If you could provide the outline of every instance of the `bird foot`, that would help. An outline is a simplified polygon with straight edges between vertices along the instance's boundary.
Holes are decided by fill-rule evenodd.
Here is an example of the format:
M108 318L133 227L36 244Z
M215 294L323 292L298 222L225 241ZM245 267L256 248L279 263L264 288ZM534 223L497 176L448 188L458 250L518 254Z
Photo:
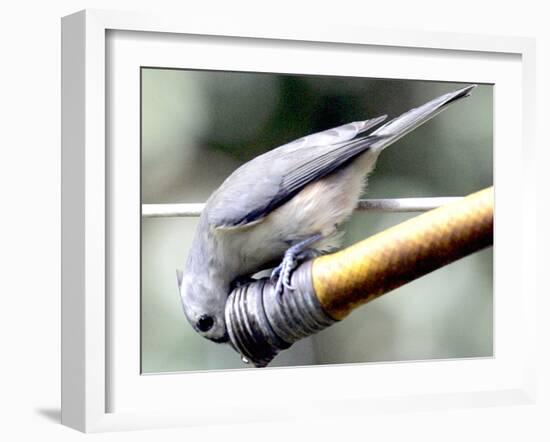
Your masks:
M236 278L231 282L230 287L230 292L237 288L239 288L249 284L252 282L256 281L256 279L248 275L241 275Z
M290 247L285 253L282 262L275 268L273 270L270 277L271 282L275 285L275 294L281 297L285 289L292 291L295 289L291 284L291 278L293 271L297 268L300 263L312 258L319 256L322 253L315 249L309 248L310 245L322 239L322 235L318 234L311 237Z

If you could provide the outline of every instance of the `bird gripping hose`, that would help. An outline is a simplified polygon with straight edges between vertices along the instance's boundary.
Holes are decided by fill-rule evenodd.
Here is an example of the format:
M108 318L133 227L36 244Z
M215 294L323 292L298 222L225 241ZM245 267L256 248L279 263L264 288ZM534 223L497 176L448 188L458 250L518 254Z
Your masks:
M277 296L271 283L265 278L235 289L228 298L225 314L231 345L247 360L259 367L267 365L278 352L291 346L294 342L316 333L348 315L353 309L419 277L492 244L493 240L493 207L494 193L491 187L459 200L415 217L333 254L323 256L307 262L294 271L291 283L295 290L286 290L282 296Z

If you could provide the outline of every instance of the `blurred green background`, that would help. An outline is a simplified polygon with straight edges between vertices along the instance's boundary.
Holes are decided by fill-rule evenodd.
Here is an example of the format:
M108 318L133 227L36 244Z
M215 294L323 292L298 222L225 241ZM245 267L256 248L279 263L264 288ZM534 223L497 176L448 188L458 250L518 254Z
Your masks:
M307 134L386 113L392 118L437 96L464 86L460 83L317 76L196 71L142 68L142 203L203 203L231 172L244 162L265 151ZM490 248L445 267L388 294L356 310L348 318L313 337L301 341L276 357L271 366L410 360L491 356L493 352L493 319L492 252ZM491 185L493 181L492 166L493 89L491 85L479 85L470 97L455 104L384 151L369 181L368 198L461 196ZM183 314L174 269L183 267L198 219L190 218L142 219L142 284L141 353L143 373L214 369L246 368L232 348L205 340L194 332ZM415 215L399 214L356 213L349 222L344 244L350 244Z

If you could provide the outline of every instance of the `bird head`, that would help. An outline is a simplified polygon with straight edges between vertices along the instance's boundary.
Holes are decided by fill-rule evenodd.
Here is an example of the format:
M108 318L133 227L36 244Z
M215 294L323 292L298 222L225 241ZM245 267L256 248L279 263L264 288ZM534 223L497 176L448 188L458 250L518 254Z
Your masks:
M229 339L225 322L225 304L227 297L227 292L222 285L213 284L208 278L203 279L198 275L193 275L185 274L181 271L177 269L177 276L178 286L184 312L189 322L196 332L207 339L217 343L226 343Z

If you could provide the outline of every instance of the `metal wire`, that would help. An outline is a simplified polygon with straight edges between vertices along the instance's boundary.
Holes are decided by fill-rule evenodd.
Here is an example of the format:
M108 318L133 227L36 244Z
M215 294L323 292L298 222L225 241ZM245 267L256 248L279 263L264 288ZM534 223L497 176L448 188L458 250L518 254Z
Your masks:
M359 201L356 210L361 211L390 212L421 212L430 210L460 199L462 197L429 197L425 198L407 198L385 199L364 199ZM185 204L182 203L178 204L142 204L142 218L171 217L199 217L205 205L202 203L195 203Z

